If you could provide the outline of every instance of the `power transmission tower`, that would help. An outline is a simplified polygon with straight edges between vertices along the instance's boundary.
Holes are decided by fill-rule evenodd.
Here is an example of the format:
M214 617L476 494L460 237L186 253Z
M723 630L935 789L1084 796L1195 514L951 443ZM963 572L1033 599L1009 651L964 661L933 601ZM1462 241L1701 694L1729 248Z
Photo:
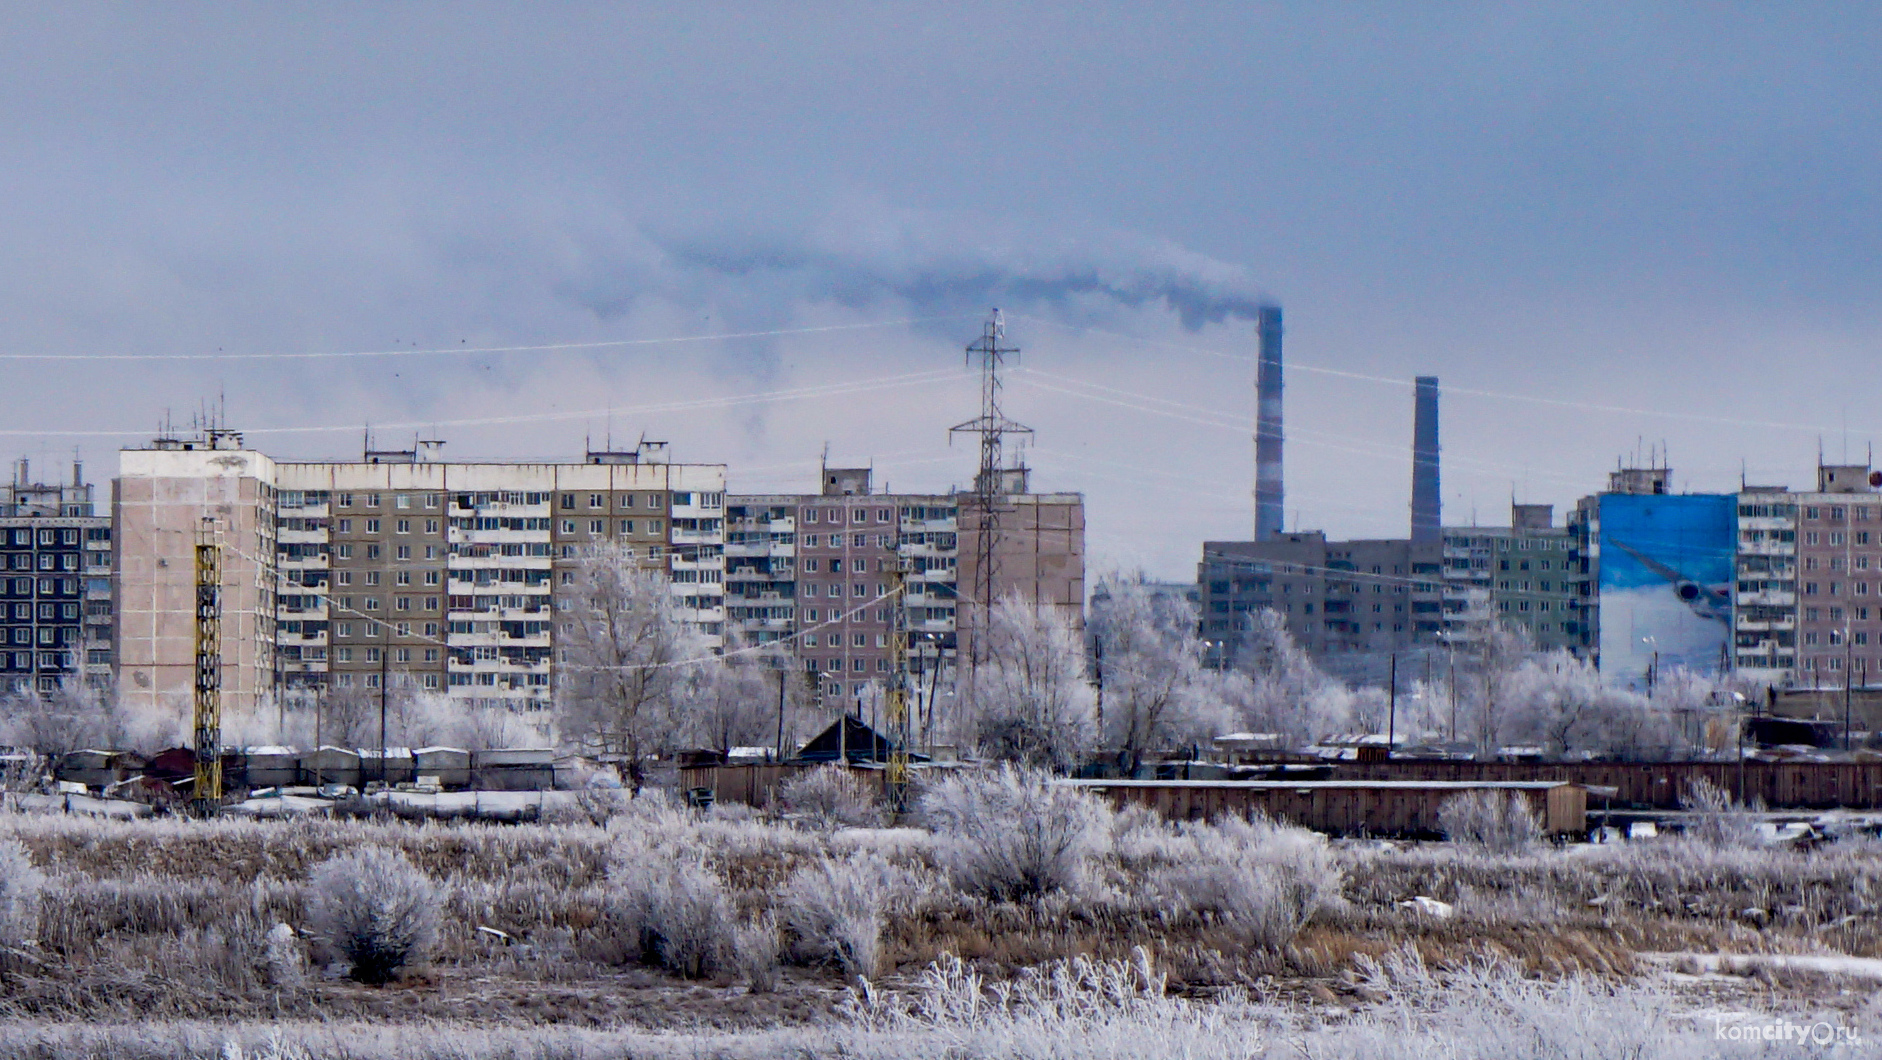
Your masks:
M1001 499L1003 492L1002 472L1004 435L1010 434L1031 435L1032 429L1005 417L1000 402L1002 387L998 373L1009 355L1018 355L1020 349L1001 345L1005 338L1003 316L996 307L984 325L982 336L965 349L969 365L978 357L981 374L981 411L979 417L950 428L949 435L971 433L980 435L980 462L969 504L978 518L978 535L975 545L975 576L970 604L980 615L969 652L970 673L977 673L982 637L990 623L998 558L997 545Z
M195 546L195 668L193 708L195 763L192 799L200 813L212 813L222 797L221 749L220 745L221 623L222 544L217 530L205 520L206 525L198 530Z

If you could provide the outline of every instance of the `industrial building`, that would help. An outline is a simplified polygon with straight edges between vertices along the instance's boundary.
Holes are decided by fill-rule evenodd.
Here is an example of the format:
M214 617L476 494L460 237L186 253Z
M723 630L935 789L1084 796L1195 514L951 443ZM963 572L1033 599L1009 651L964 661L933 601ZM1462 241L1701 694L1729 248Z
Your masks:
M248 709L272 694L295 687L378 689L405 682L483 707L547 708L552 688L551 621L557 589L574 581L571 567L586 550L605 542L669 573L683 616L713 639L723 632L724 465L669 463L664 444L646 443L629 452L589 452L582 463L448 462L441 442L423 440L406 450L367 449L359 461L281 462L245 447L239 432L217 429L123 451L113 510L119 548L118 683L133 706L188 697L193 673L192 547L202 531L214 533L224 550L223 701L231 709Z
M1410 533L1406 539L1330 541L1323 531L1285 531L1279 521L1284 491L1281 463L1282 425L1281 314L1277 306L1262 308L1257 323L1260 364L1258 379L1256 533L1254 541L1204 541L1197 577L1201 629L1213 666L1233 665L1251 613L1266 609L1280 614L1297 642L1318 660L1334 664L1438 647L1445 632L1444 548L1439 490L1438 379L1420 376L1415 384Z
M0 693L19 691L51 692L77 678L96 688L109 684L112 662L112 542L110 517L96 514L92 486L84 482L83 466L75 462L69 484L33 482L27 459L17 462L12 483L0 485Z

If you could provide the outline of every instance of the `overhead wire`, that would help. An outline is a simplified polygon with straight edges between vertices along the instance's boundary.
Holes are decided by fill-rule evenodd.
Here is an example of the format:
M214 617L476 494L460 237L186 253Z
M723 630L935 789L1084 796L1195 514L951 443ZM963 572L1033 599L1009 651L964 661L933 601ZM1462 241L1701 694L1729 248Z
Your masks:
M0 361L75 361L79 362L176 361L308 360L426 356L466 356L496 354L572 352L612 348L679 344L874 329L963 318L970 314L958 313L861 323L648 338L476 347L464 345L445 347L344 351L217 353L114 353L96 354L0 353Z
M1524 402L1613 414L1677 419L1728 426L1755 427L1823 434L1832 430L1824 426L1748 419L1662 409L1648 409L1452 385L1445 385L1444 393ZM1015 318L1074 333L1097 335L1141 346L1149 346L1246 363L1254 363L1257 357L1122 334L1092 327L1077 326L1023 314L1008 314ZM1284 371L1297 371L1387 385L1408 389L1415 388L1415 380L1338 369L1290 359L1284 363Z

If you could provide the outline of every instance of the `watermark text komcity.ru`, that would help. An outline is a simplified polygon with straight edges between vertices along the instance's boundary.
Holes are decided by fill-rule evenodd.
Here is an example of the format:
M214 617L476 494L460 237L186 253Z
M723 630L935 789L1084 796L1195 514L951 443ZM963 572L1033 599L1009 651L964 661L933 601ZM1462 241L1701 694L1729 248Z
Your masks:
M1786 1020L1754 1020L1732 1021L1714 1018L1715 1040L1743 1042L1761 1042L1807 1044L1825 1046L1840 1043L1855 1043L1863 1040L1857 1028L1835 1025L1825 1021L1797 1023Z

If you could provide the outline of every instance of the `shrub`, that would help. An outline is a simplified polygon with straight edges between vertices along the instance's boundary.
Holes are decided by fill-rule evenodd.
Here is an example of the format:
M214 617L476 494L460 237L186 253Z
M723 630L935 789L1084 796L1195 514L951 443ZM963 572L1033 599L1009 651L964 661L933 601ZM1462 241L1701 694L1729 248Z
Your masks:
M1750 848L1764 845L1758 826L1757 807L1749 808L1736 802L1729 793L1703 776L1690 778L1681 799L1681 807L1689 814L1685 837L1719 848Z
M1034 898L1055 891L1078 893L1085 887L1089 859L1102 847L1108 810L1091 796L1072 788L1053 784L1045 774L1009 765L993 770L956 774L933 784L922 793L919 805L922 819L937 833L936 859L963 891L1002 900Z
M814 828L827 831L842 827L873 827L881 824L882 812L875 793L868 784L844 766L825 765L793 775L778 785L777 798L784 812L799 819Z
M879 968L880 942L891 885L889 864L873 854L859 853L841 861L824 859L797 871L785 885L781 898L786 924L812 959L834 960L849 974L873 979Z
M1511 854L1526 852L1541 838L1541 824L1525 798L1518 792L1481 789L1463 793L1446 800L1439 811L1440 828L1450 841L1480 848L1490 853Z
M1184 831L1189 844L1187 855L1164 871L1161 891L1192 910L1213 914L1251 945L1277 950L1292 941L1314 915L1339 895L1344 878L1324 840L1315 833L1259 817L1251 820L1230 816L1213 825L1192 826Z
M26 945L36 938L39 912L39 901L46 882L44 874L34 866L24 845L16 839L0 840L0 945L15 947Z
M737 924L733 931L731 962L735 971L743 978L753 993L770 993L776 989L779 981L779 958L780 950L779 927L775 913L767 911Z
M316 868L310 880L308 909L314 935L351 963L351 976L362 983L383 984L426 956L437 939L439 895L434 882L400 853L376 846L330 858Z
M669 846L656 847L642 840L630 839L617 844L608 876L615 889L611 903L618 928L630 953L646 963L657 963L687 978L699 978L722 966L733 923L731 904L722 881L696 854Z

